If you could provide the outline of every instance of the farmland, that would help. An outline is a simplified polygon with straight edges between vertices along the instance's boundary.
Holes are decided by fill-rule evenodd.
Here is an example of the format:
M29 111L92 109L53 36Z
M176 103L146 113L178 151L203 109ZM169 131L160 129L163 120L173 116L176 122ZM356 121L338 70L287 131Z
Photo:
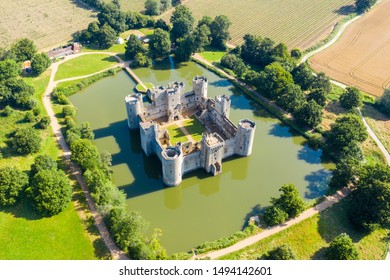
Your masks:
M353 9L351 5L355 2L351 0L293 0L289 1L279 0L249 0L245 1L227 0L216 0L212 1L204 0L189 0L186 4L192 11L196 20L200 19L203 15L214 16L222 14L227 15L232 22L232 26L230 30L232 39L229 43L238 44L242 42L242 38L245 34L250 33L270 38L277 42L284 42L290 47L298 47L302 49L306 49L322 39L331 32L334 26L345 14ZM162 18L169 20L171 14L169 13Z
M79 1L59 0L46 1L44 0L32 0L28 1L20 0L12 1L0 1L0 42L2 46L7 45L22 37L27 37L35 42L39 49L46 50L66 42L72 38L72 34L87 27L90 22L94 20L95 14L94 12L85 8Z
M129 11L130 10L139 12L140 11L144 10L144 6L145 0L119 0L119 2L121 6L121 10L125 11ZM113 1L111 0L103 0L103 2L109 3Z
M310 62L312 67L317 71L323 71L332 78L346 84L355 86L375 96L381 96L385 87L390 87L390 70L388 66L390 65L390 34L387 29L390 25L390 0L384 0L372 10L348 27L343 35L335 44L311 58Z

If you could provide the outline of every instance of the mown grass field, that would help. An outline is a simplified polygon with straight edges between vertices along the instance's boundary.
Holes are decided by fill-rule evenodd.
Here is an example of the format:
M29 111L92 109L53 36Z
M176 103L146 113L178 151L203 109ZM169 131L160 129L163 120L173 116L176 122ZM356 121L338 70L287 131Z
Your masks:
M96 13L88 8L77 0L53 0L49 1L41 0L31 0L27 1L21 0L15 0L11 1L0 1L0 45L7 46L19 38L26 37L34 41L38 48L42 50L48 50L72 39L72 34L87 27L89 23L95 20Z
M60 80L64 79L92 74L105 69L114 65L119 61L113 56L108 55L104 54L85 54L87 55L80 56L65 62L59 66L57 73L56 72L55 80Z
M271 38L277 42L283 42L291 48L296 47L303 49L307 48L319 41L332 31L335 24L351 9L350 5L354 4L354 0L292 0L288 1L282 0L248 0L244 1L228 0L216 0L212 1L204 0L190 0L185 3L191 10L197 20L206 15L214 17L223 14L228 16L233 23L231 29L232 40L229 42L235 45L242 42L242 38L245 34L250 33ZM163 20L170 20L171 12L163 16Z
M359 259L370 260L377 260L384 259L387 252L390 235L390 228L377 230L369 234L365 234L357 231L350 225L346 212L346 208L348 204L348 197L346 199L321 213L283 231L260 241L255 244L241 250L222 257L221 259L230 259L251 260L256 259L268 251L273 249L278 246L285 244L289 245L295 253L298 259L308 260L309 259L325 259L325 249L334 238L341 233L345 232L350 236L357 247L360 255Z
M25 197L21 202L11 207L0 207L0 259L96 259L97 254L104 255L104 250L93 226L86 220L82 221L76 211L74 204L70 203L64 212L49 218L43 218L36 213ZM6 147L7 135L17 127L30 126L34 124L23 122L24 111L14 110L11 116L4 117L0 109L0 146L2 153L0 160L0 167L14 166L23 170L29 170L37 154L26 156L15 156L11 150ZM35 87L35 95L42 115L46 115L42 102L42 97L50 77L50 69L38 77L24 78L27 83ZM44 140L41 149L38 154L46 154L55 159L59 159L61 152L53 137L51 127L41 131L41 135ZM76 186L74 199L79 196L79 191ZM78 201L77 206L85 209L82 202Z

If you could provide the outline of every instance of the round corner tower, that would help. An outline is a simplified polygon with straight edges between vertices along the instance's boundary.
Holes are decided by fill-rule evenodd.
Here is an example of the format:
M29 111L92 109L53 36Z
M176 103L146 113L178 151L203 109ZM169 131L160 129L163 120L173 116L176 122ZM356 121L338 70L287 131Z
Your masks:
M235 153L242 156L249 156L252 152L253 142L254 140L256 124L254 122L247 119L244 119L239 121L238 128L236 136L236 149Z
M202 76L196 76L193 80L193 90L195 94L196 95L200 97L207 98L208 82L207 78Z
M168 186L175 186L180 184L182 180L182 173L183 155L180 144L175 147L169 147L162 151L162 165L163 179L164 183Z
M133 130L138 129L139 125L139 116L142 112L142 97L138 95L133 95L131 96L129 95L125 97L126 108L128 121L128 127Z

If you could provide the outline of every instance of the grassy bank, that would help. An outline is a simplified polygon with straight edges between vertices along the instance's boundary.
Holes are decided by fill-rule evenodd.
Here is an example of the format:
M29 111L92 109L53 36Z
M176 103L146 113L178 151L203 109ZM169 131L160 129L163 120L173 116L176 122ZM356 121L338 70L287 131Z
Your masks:
M60 214L49 218L43 218L32 208L28 199L24 199L12 207L0 207L0 259L96 259L97 251L104 251L95 232L94 226L89 224L88 220L81 220L76 211L74 203L69 203L68 207ZM24 122L25 111L14 110L10 116L4 116L0 109L0 145L2 153L0 160L0 167L13 166L23 170L28 171L37 154L46 154L57 160L61 158L62 152L58 147L50 127L39 131L43 140L42 147L38 153L33 155L21 156L15 155L6 145L7 135L19 127L26 127L34 124ZM24 78L26 82L35 87L35 97L38 102L37 106L40 110L42 115L47 115L42 102L42 96L48 83L50 75L50 69L38 77ZM78 195L79 190L75 184L74 195L74 202L82 208L84 204ZM64 166L61 160L60 165Z
M296 254L298 259L325 259L324 253L330 242L339 234L345 232L350 235L357 247L360 255L360 259L369 260L375 260L384 259L387 251L390 228L377 230L369 234L364 234L355 230L349 222L346 212L346 208L349 202L347 198L332 207L308 219L281 232L260 241L246 248L222 257L221 259L226 259L249 260L256 259L268 251L285 244L289 245Z
M59 67L54 80L60 80L79 76L83 76L91 74L105 69L114 66L118 61L114 56L103 54L87 54L69 60L61 64Z

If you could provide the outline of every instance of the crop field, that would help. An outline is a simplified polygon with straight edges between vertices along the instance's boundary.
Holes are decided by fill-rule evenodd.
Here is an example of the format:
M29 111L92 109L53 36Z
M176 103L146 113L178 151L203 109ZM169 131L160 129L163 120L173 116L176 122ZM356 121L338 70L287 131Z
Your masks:
M41 0L14 0L12 1L0 1L0 43L2 46L10 44L19 38L26 37L34 41L38 48L42 50L47 50L66 42L72 38L72 34L87 27L89 23L95 19L95 13L91 10L86 8L80 1L74 0L53 0L49 1Z
M137 12L144 10L144 6L145 0L119 0L121 6L121 10L126 11L130 11L128 10L135 11L139 11ZM112 2L112 0L103 0L103 2Z
M384 89L390 86L390 34L389 30L390 22L390 0L384 0L373 9L348 27L345 32L335 44L311 58L310 61L311 66L317 71L323 71L333 79L349 85L355 86L375 96L381 96Z
M322 39L331 32L335 24L344 16L349 12L353 10L353 0L292 0L288 1L282 0L247 0L243 1L231 0L190 0L185 3L192 11L196 20L200 19L204 14L213 17L217 15L227 15L233 23L230 30L232 38L230 43L235 45L242 42L242 37L248 33L270 38L277 42L284 42L290 48L297 47L301 49L306 49ZM163 15L164 20L169 20L171 13Z

